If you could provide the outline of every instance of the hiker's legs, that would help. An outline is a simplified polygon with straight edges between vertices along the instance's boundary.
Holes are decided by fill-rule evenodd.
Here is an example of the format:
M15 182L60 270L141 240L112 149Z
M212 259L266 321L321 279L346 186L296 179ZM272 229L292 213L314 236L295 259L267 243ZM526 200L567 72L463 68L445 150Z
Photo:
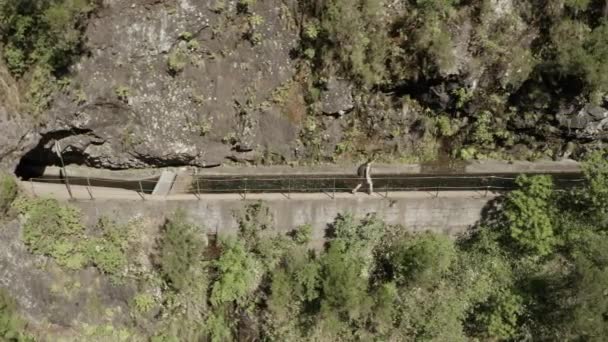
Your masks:
M373 185L371 177L368 174L366 178L366 179L368 187L368 193L371 194L373 193Z

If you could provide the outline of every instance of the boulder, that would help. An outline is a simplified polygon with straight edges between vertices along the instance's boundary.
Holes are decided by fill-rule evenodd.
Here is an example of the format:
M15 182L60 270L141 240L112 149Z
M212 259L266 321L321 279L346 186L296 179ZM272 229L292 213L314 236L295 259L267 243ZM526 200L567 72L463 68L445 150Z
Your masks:
M321 110L324 114L340 116L350 111L354 108L354 103L352 93L352 86L349 82L335 78L332 78L327 82L326 89L321 96Z

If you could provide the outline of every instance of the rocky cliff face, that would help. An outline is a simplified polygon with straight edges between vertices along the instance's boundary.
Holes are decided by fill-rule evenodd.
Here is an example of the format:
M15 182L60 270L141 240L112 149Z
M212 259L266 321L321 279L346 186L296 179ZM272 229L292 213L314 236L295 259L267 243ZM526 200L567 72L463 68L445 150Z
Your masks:
M96 167L113 168L134 168L150 166L187 165L207 166L221 164L227 157L250 151L275 150L288 157L297 135L297 124L289 120L271 100L272 91L293 79L295 73L294 62L288 53L298 44L293 15L293 3L274 1L259 2L249 10L256 15L256 41L244 39L244 35L250 34L252 15L238 14L235 2L225 2L223 8L215 8L213 3L183 0L169 3L157 1L107 1L90 22L86 33L90 54L73 67L74 75L69 91L58 96L50 112L52 124L40 132L45 135L60 131L71 133L59 139L68 154L79 155L83 163Z
M104 0L89 18L84 32L86 52L69 70L69 83L64 81L42 119L32 120L23 108L24 96L13 77L0 66L0 131L0 162L3 167L15 167L19 159L38 164L56 164L56 141L67 162L113 169L190 165L209 167L229 161L247 163L285 163L305 160L334 162L378 151L391 160L418 161L437 158L439 152L462 158L510 157L531 158L576 156L606 139L605 97L592 106L580 96L582 87L572 74L560 79L550 72L555 64L542 65L543 48L536 48L551 38L541 24L543 16L568 17L569 10L564 5L531 11L527 4L505 0L477 4L446 5L442 8L385 1L368 30L387 30L380 47L372 45L355 54L349 44L328 54L335 44L333 33L348 41L341 29L354 29L365 24L365 16L327 19L317 8L292 0L239 1L231 0L204 1ZM383 59L379 68L384 74L366 76L380 80L376 85L361 86L360 81L344 70L343 64L371 63L361 53L369 55L378 50ZM366 36L348 44L369 43ZM329 2L340 8L340 1Z

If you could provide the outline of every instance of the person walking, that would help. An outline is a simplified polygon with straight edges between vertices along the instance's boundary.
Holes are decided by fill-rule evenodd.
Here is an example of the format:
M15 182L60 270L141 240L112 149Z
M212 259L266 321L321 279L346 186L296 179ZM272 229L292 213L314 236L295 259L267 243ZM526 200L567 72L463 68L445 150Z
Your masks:
M372 195L373 191L373 185L371 177L371 165L374 159L368 159L365 163L359 166L357 170L357 174L359 183L357 185L352 191L354 195L362 186L365 181L368 186L368 194Z

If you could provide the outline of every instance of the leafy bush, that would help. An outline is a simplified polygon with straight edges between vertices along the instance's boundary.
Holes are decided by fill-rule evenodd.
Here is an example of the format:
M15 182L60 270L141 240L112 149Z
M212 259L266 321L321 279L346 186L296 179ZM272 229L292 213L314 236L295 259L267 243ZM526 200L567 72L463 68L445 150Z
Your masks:
M454 244L448 237L441 235L425 233L406 237L394 247L395 249L391 257L391 261L394 268L395 279L400 283L412 282L420 286L432 286L446 274L456 259L456 252Z
M585 191L585 195L593 208L601 214L608 214L608 151L595 151L588 156L583 163L582 166L583 171L588 181L587 191Z
M312 239L312 237L313 229L311 225L306 224L300 226L292 232L292 237L294 241L298 244L305 245L309 243Z
M315 63L326 73L330 73L335 70L339 71L365 86L371 86L381 82L386 74L385 65L388 47L386 33L382 23L384 5L382 0L358 0L354 2L346 0L333 0L329 1L313 2L309 6L309 11L313 18L305 27L303 34L304 42L304 50L317 52L315 56ZM312 52L307 52L308 57L312 59Z
M88 0L42 0L38 1L24 0L4 1L0 4L0 30L4 44L4 54L8 67L14 74L19 75L23 74L29 66L36 64L41 65L46 65L53 71L68 67L76 56L82 51L82 43L83 21L94 8L93 2Z
M131 95L131 90L129 87L122 85L116 87L114 91L116 96L119 100L123 102L128 103L128 100Z
M244 305L249 297L259 284L261 273L261 266L257 260L248 252L247 252L243 243L239 241L229 240L225 240L222 244L223 249L222 256L213 264L217 268L218 276L212 287L210 301L214 306L218 306L222 304L234 302L238 305Z
M3 56L10 71L18 77L27 76L27 71L34 70L27 79L27 89L28 109L33 115L38 116L47 108L51 101L51 96L60 86L58 79L65 74L68 68L83 51L83 35L85 27L84 23L89 13L94 10L96 1L91 0L16 0L0 2L0 38L3 44Z
M167 59L167 66L168 70L171 75L176 75L180 73L185 68L188 63L189 59L186 51L179 47L172 50Z
M506 340L515 337L518 326L518 319L524 310L522 297L507 290L501 289L497 294L490 299L490 310L480 315L480 323L487 328L487 333L492 337Z
M25 331L25 323L18 314L16 308L16 304L12 298L8 295L4 289L0 289L0 340L5 341L17 342L34 341Z
M13 202L16 198L18 193L18 187L14 177L4 174L0 171L0 215L3 215L10 207Z
M554 236L553 225L551 217L551 204L550 199L552 195L553 187L553 183L550 176L538 176L528 177L524 175L517 178L516 182L521 189L513 191L508 195L504 213L508 223L510 234L514 241L524 250L539 255L545 255L551 253L552 249L556 242L556 237Z
M45 255L54 257L59 264L65 266L75 267L84 265L79 261L84 259L81 247L80 242L84 237L84 227L81 222L80 213L74 207L60 205L56 200L39 198L35 199L20 198L15 202L15 206L19 212L25 216L25 222L23 226L23 239L27 247L32 253Z
M589 94L596 92L604 92L608 91L608 67L604 61L608 58L608 23L604 22L600 25L592 29L583 22L572 20L563 20L553 28L551 33L552 39L557 55L557 62L563 74L577 76L585 82Z
M186 220L185 214L181 211L177 211L165 224L163 228L164 233L161 244L160 266L161 272L164 277L175 290L180 291L193 287L200 280L194 270L203 266L203 253L207 243L206 238L201 234L201 229L188 223Z
M145 293L141 293L136 295L133 299L133 306L138 313L142 314L146 314L152 310L155 306L156 302L154 298L151 294Z

